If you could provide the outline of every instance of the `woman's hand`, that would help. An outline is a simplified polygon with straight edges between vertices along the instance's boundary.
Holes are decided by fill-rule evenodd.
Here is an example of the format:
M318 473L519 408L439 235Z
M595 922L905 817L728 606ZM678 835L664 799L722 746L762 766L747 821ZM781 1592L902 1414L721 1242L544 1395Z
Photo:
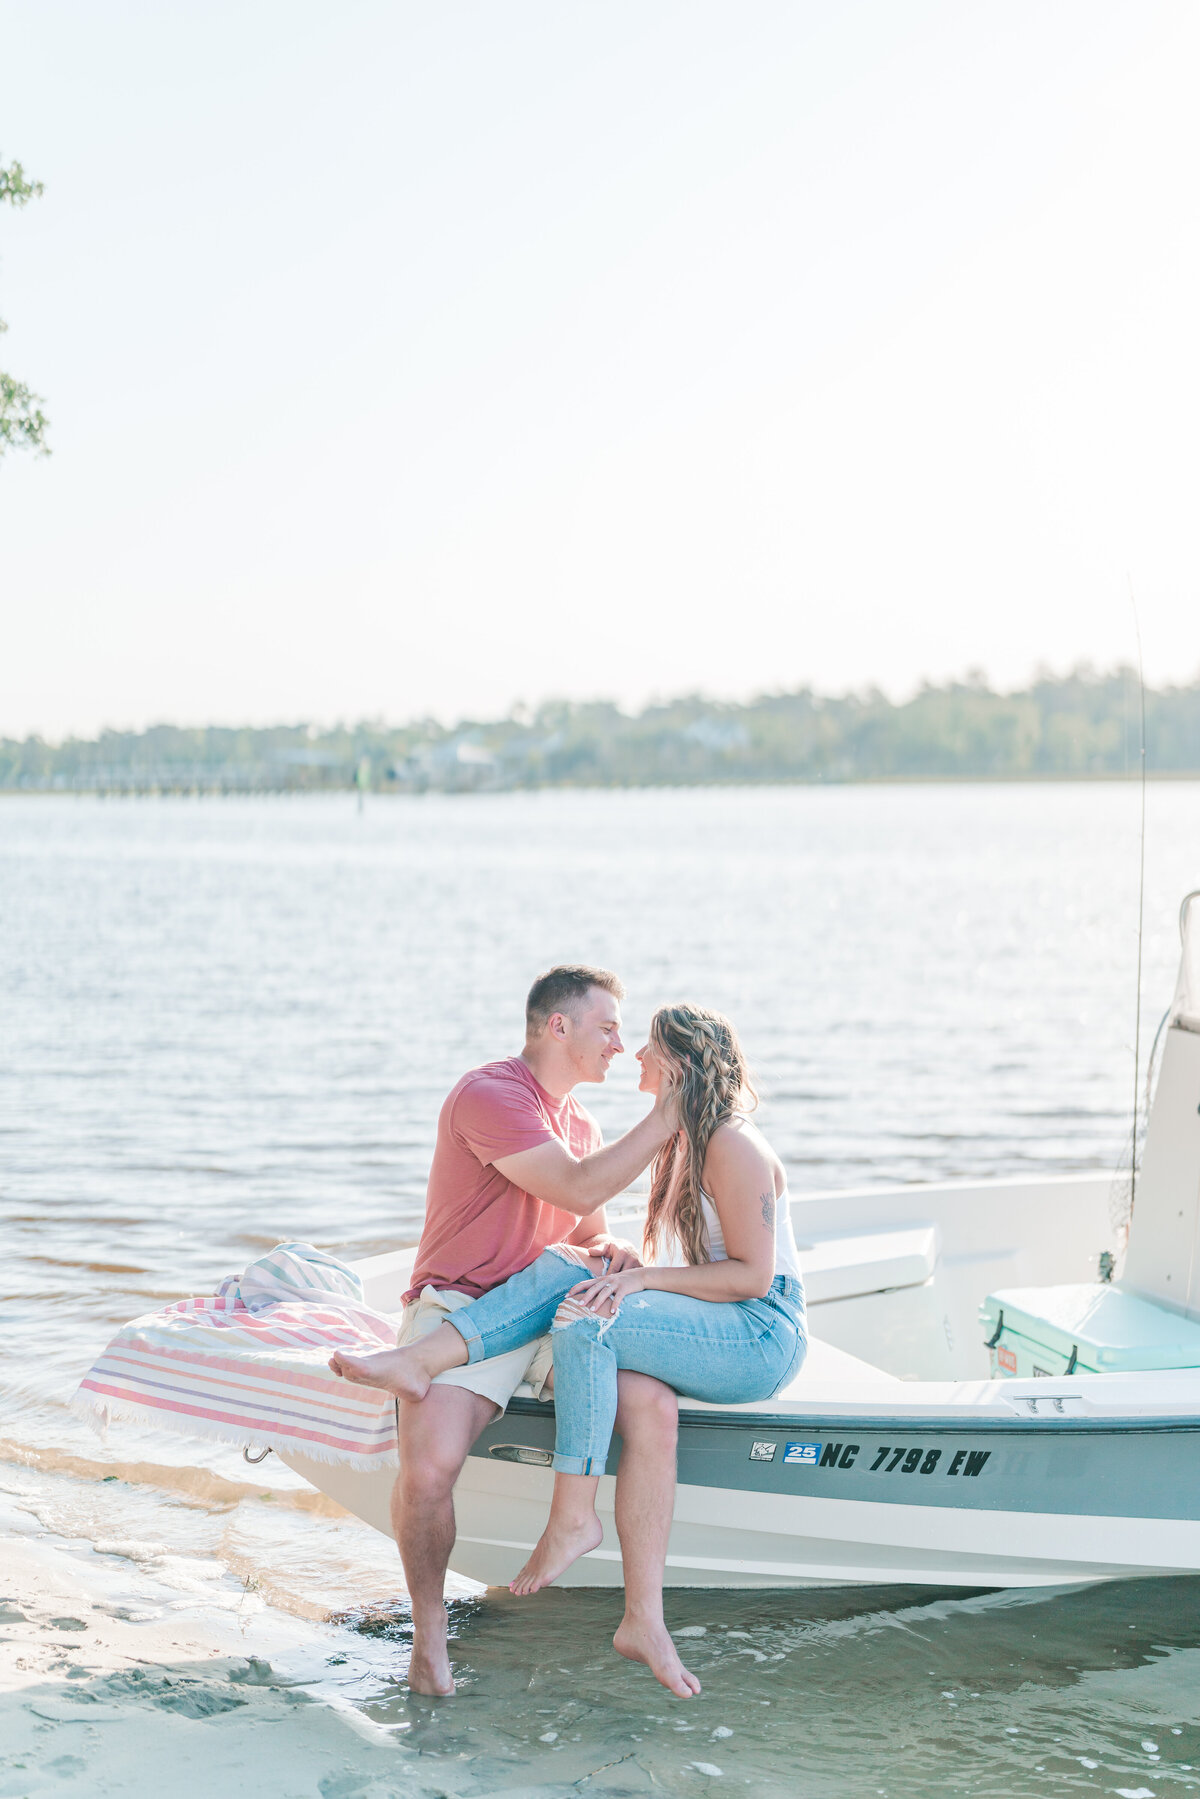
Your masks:
M646 1271L642 1266L626 1268L619 1273L611 1272L577 1283L567 1295L585 1310L601 1317L613 1317L622 1300L630 1294L644 1290L646 1285Z

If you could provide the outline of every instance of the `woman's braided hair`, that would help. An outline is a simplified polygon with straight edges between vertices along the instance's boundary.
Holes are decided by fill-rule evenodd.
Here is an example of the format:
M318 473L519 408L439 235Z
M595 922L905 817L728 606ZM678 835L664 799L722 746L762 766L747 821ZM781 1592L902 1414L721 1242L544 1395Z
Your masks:
M709 1143L716 1129L738 1111L752 1110L758 1101L734 1027L722 1014L686 1003L659 1008L650 1022L650 1045L670 1073L679 1105L680 1129L654 1159L644 1238L646 1257L651 1261L669 1233L676 1237L689 1264L703 1264L710 1259L701 1203L701 1181Z

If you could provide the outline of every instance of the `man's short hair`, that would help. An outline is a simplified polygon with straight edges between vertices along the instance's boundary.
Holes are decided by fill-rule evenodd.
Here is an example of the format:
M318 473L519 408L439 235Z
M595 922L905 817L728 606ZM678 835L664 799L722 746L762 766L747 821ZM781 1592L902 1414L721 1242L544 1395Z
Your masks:
M592 988L601 988L619 1001L625 997L625 989L617 976L608 970L586 965L566 965L555 967L539 976L529 991L526 1006L527 1033L532 1036L540 1032L555 1013L567 1013L576 1020Z

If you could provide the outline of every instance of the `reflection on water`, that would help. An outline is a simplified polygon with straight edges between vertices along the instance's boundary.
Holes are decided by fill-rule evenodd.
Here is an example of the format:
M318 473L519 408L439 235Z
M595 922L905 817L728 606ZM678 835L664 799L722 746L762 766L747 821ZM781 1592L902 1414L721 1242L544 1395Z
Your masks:
M359 818L350 799L124 802L0 798L0 1225L3 1229L0 1482L56 1531L136 1547L185 1593L201 1559L301 1617L389 1605L398 1592L394 1549L356 1521L338 1518L273 1458L255 1473L221 1446L125 1426L101 1446L65 1408L77 1376L116 1325L187 1291L205 1292L263 1248L290 1236L361 1254L416 1240L438 1104L463 1068L518 1047L520 1002L532 976L554 960L596 959L623 973L632 1048L656 1002L686 994L731 1011L764 1089L763 1121L798 1191L892 1181L1113 1167L1128 1133L1136 944L1137 800L1130 786L934 787L502 795L371 802ZM401 1663L404 1643L343 1629L344 1659L328 1676L439 1757L437 1781L460 1769L516 1766L522 1781L612 1793L730 1778L797 1792L1134 1790L1190 1782L1185 1688L1199 1636L1193 1582L1143 1584L1025 1602L840 1594L673 1597L707 1691L687 1714L609 1652L613 1598L581 1593L473 1600L459 1582L464 1697L451 1719L380 1688L379 1652ZM1200 785L1181 782L1149 791L1145 1021L1152 1028L1173 984L1177 899L1200 882ZM611 1136L640 1111L631 1057L588 1099Z

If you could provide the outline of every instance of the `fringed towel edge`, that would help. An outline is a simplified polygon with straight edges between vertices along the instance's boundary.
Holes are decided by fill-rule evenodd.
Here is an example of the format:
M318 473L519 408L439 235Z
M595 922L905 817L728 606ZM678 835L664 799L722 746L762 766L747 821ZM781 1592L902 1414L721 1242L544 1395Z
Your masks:
M69 1409L91 1426L102 1439L106 1438L109 1423L114 1419L158 1429L165 1428L178 1434L202 1437L253 1450L271 1449L328 1465L347 1467L363 1473L382 1468L398 1470L399 1460L396 1448L375 1456L335 1449L323 1444L271 1437L248 1429L241 1429L216 1421L179 1415L139 1405L129 1400L93 1397L80 1389L69 1400Z

